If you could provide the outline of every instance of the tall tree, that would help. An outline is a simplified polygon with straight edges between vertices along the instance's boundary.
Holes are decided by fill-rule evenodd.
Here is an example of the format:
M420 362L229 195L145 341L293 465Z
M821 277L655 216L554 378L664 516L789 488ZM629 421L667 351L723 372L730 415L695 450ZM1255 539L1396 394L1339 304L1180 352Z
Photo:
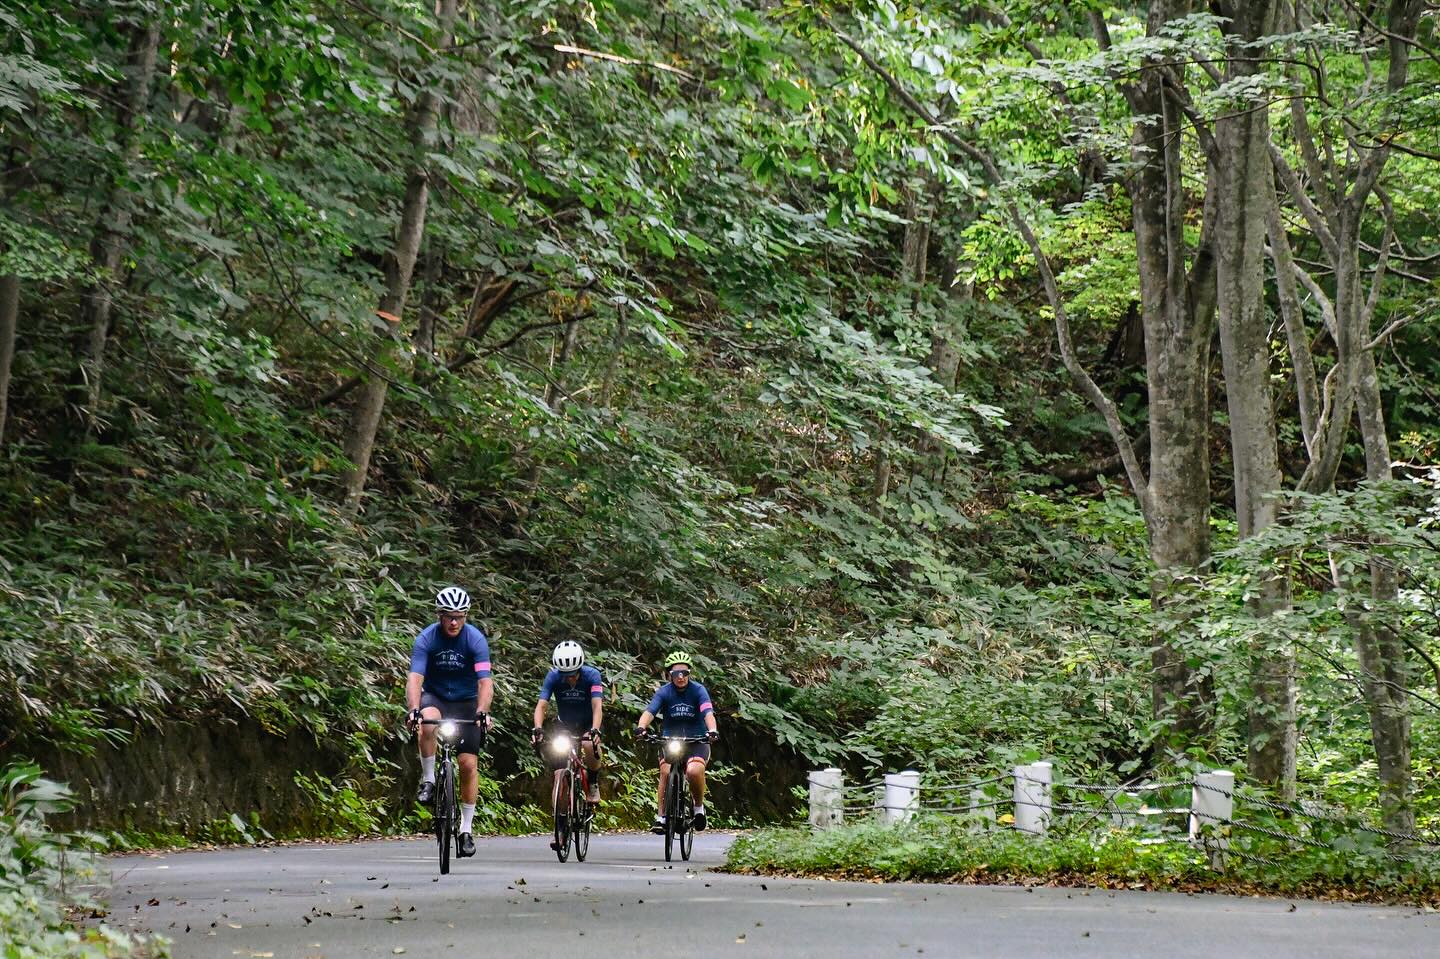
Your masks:
M1379 483L1393 478L1389 438L1374 354L1380 340L1372 330L1395 240L1393 207L1379 185L1400 129L1396 128L1424 5L1417 0L1390 0L1385 13L1347 4L1346 24L1362 42L1372 41L1387 50L1384 81L1367 80L1350 92L1338 80L1321 86L1310 79L1325 76L1325 62L1312 47L1289 51L1306 66L1292 68L1288 134L1301 170L1276 142L1268 147L1278 189L1308 228L1315 248L1330 272L1329 286L1297 261L1277 204L1269 210L1268 231L1277 291L1295 375L1303 440L1309 453L1309 465L1299 485L1309 493L1332 490L1353 415L1358 414L1367 481ZM1383 816L1389 828L1407 832L1414 828L1409 708L1410 658L1403 637L1376 615L1352 607L1349 614L1378 769ZM1337 567L1336 588L1370 595L1374 609L1388 609L1398 594L1397 572L1386 562L1371 562L1366 582ZM1324 330L1335 345L1335 364L1321 388L1296 281L1319 306ZM1307 30L1323 21L1309 3L1300 2L1290 11L1293 31ZM1369 247L1365 235L1372 197L1380 195L1381 237L1378 248ZM1312 96L1342 121L1322 118L1317 131L1305 104ZM1361 258L1367 248L1376 250L1374 270L1366 270ZM1382 130L1368 129L1360 122L1368 115L1376 117Z
M407 120L411 153L405 193L393 245L384 258L385 291L375 312L386 328L380 334L379 345L370 360L351 413L343 450L352 465L344 477L344 508L353 515L359 508L388 390L388 377L416 262L423 239L430 185L430 150L436 126L443 78L432 75L410 110ZM452 45L458 0L438 0L435 47L446 52Z
M99 275L85 295L80 340L77 347L77 373L71 402L86 434L93 435L98 427L105 355L112 321L114 294L133 219L133 198L130 187L141 152L140 128L145 121L152 82L155 73L161 30L160 14L147 9L141 22L130 27L125 87L117 93L114 142L115 155L108 186L91 244L91 255Z
M1259 534L1280 519L1282 480L1270 371L1269 327L1265 291L1264 250L1267 211L1271 202L1268 110L1263 90L1258 97L1241 95L1217 117L1213 126L1217 161L1213 166L1216 218L1217 311L1230 426L1237 523L1242 540ZM1264 625L1289 599L1288 580L1279 570L1264 577L1252 592L1251 609L1261 625L1253 642L1247 766L1252 777L1293 793L1296 770L1296 728L1293 647ZM1273 0L1233 3L1214 0L1211 7L1221 19L1226 51L1222 89L1250 92L1265 75L1262 40L1273 35L1279 9Z
M0 276L0 445L3 445L8 414L9 390L19 314L20 280L16 274Z
M1169 91L1185 82L1182 55L1148 57L1120 86L1131 113L1130 157L1134 172L1129 189L1139 272L1140 310L1144 333L1150 454L1146 518L1150 555L1156 569L1151 595L1157 609L1184 613L1184 599L1210 558L1209 385L1216 288L1213 211L1207 203L1197 247L1189 251L1185 233L1188 211L1184 166L1186 118ZM1168 626L1157 632L1153 654L1155 714L1169 719L1180 738L1204 738L1213 728L1213 694L1205 674L1189 669L1187 655ZM1167 35L1194 10L1189 0L1162 0L1149 6L1145 32L1151 39ZM1112 49L1108 27L1100 14L1091 14L1092 29L1103 52ZM1194 633L1181 625L1181 640Z

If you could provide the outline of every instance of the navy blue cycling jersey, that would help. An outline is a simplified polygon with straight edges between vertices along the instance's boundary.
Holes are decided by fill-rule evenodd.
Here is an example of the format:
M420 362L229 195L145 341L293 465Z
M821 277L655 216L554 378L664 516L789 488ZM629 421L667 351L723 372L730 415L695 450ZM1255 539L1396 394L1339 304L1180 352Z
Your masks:
M585 731L591 727L593 717L591 700L604 698L604 687L602 675L598 669L590 666L581 666L578 678L573 686L568 682L566 675L557 669L550 670L541 686L539 697L542 701L554 700L560 722L574 729Z
M663 731L666 736L695 737L703 736L707 731L703 716L714 709L708 692L703 685L691 680L682 691L672 681L658 690L647 708L649 712L664 721Z
M438 622L417 634L412 651L410 671L424 676L422 689L441 699L450 701L476 699L478 690L477 680L491 677L491 664L487 638L478 628L466 623L454 640L445 637Z

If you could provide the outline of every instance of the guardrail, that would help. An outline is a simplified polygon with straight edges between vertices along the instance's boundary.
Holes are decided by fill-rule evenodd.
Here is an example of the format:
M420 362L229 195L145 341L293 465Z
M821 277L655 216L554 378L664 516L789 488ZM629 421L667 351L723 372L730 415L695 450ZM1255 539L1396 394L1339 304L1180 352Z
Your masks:
M1350 852L1366 850L1400 863L1440 855L1440 837L1386 830L1370 823L1365 815L1313 802L1282 803L1237 783L1234 773L1225 769L1201 772L1186 780L1110 785L1063 781L1051 762L1035 762L986 778L959 782L933 781L914 769L890 773L875 781L848 786L838 767L812 771L809 776L809 823L817 829L831 828L861 818L896 823L930 815L968 816L980 828L1006 827L1043 837L1064 817L1114 828L1130 828L1145 832L1141 843L1186 841L1207 849L1214 864L1222 867L1226 856L1269 863L1275 861L1253 850L1262 836L1268 851L1278 842L1288 847L1322 848ZM1011 815L1004 823L1002 809Z

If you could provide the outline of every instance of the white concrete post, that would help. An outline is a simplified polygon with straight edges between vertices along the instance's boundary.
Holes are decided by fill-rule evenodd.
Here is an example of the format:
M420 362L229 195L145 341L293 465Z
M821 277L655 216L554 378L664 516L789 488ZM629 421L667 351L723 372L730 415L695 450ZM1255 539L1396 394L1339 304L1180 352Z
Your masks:
M1213 843L1219 848L1226 847L1225 837L1217 827L1229 822L1233 814L1233 800L1235 784L1234 773L1225 769L1196 774L1192 787L1191 812L1189 819L1189 837L1192 842L1199 840L1205 827L1212 827Z
M1048 762L1038 762L1014 768L1014 813L1015 827L1022 832L1043 835L1047 830L1052 811L1052 799L1053 765Z
M884 822L889 823L910 820L919 808L920 773L914 770L907 770L902 772L886 774L884 778Z
M814 770L809 773L809 822L813 828L828 828L842 824L844 819L843 798L843 773L840 769L832 767L822 770Z

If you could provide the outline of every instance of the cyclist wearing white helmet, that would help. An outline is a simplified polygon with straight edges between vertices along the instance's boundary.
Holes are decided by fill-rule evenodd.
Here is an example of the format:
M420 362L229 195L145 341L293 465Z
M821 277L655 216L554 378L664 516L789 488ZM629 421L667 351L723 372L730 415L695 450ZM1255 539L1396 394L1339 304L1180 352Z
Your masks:
M442 589L436 597L437 621L418 634L414 642L406 688L407 723L412 730L420 728L419 749L423 776L416 799L425 804L433 799L435 780L436 726L419 724L420 718L472 720L485 716L488 728L493 689L490 655L486 637L479 629L465 622L472 600L462 588L452 586ZM466 725L458 746L461 816L459 857L474 856L475 848L472 833L473 819L478 790L477 758L482 733L476 725Z
M604 684L601 672L593 666L585 665L585 652L578 642L569 640L558 643L552 654L552 667L542 683L533 718L532 742L538 744L544 737L544 724L549 700L555 701L558 724L576 738L582 738L585 765L591 771L587 800L592 803L599 803L600 745L600 729L602 721ZM556 789L561 789L566 757L548 756L550 763L555 772Z

